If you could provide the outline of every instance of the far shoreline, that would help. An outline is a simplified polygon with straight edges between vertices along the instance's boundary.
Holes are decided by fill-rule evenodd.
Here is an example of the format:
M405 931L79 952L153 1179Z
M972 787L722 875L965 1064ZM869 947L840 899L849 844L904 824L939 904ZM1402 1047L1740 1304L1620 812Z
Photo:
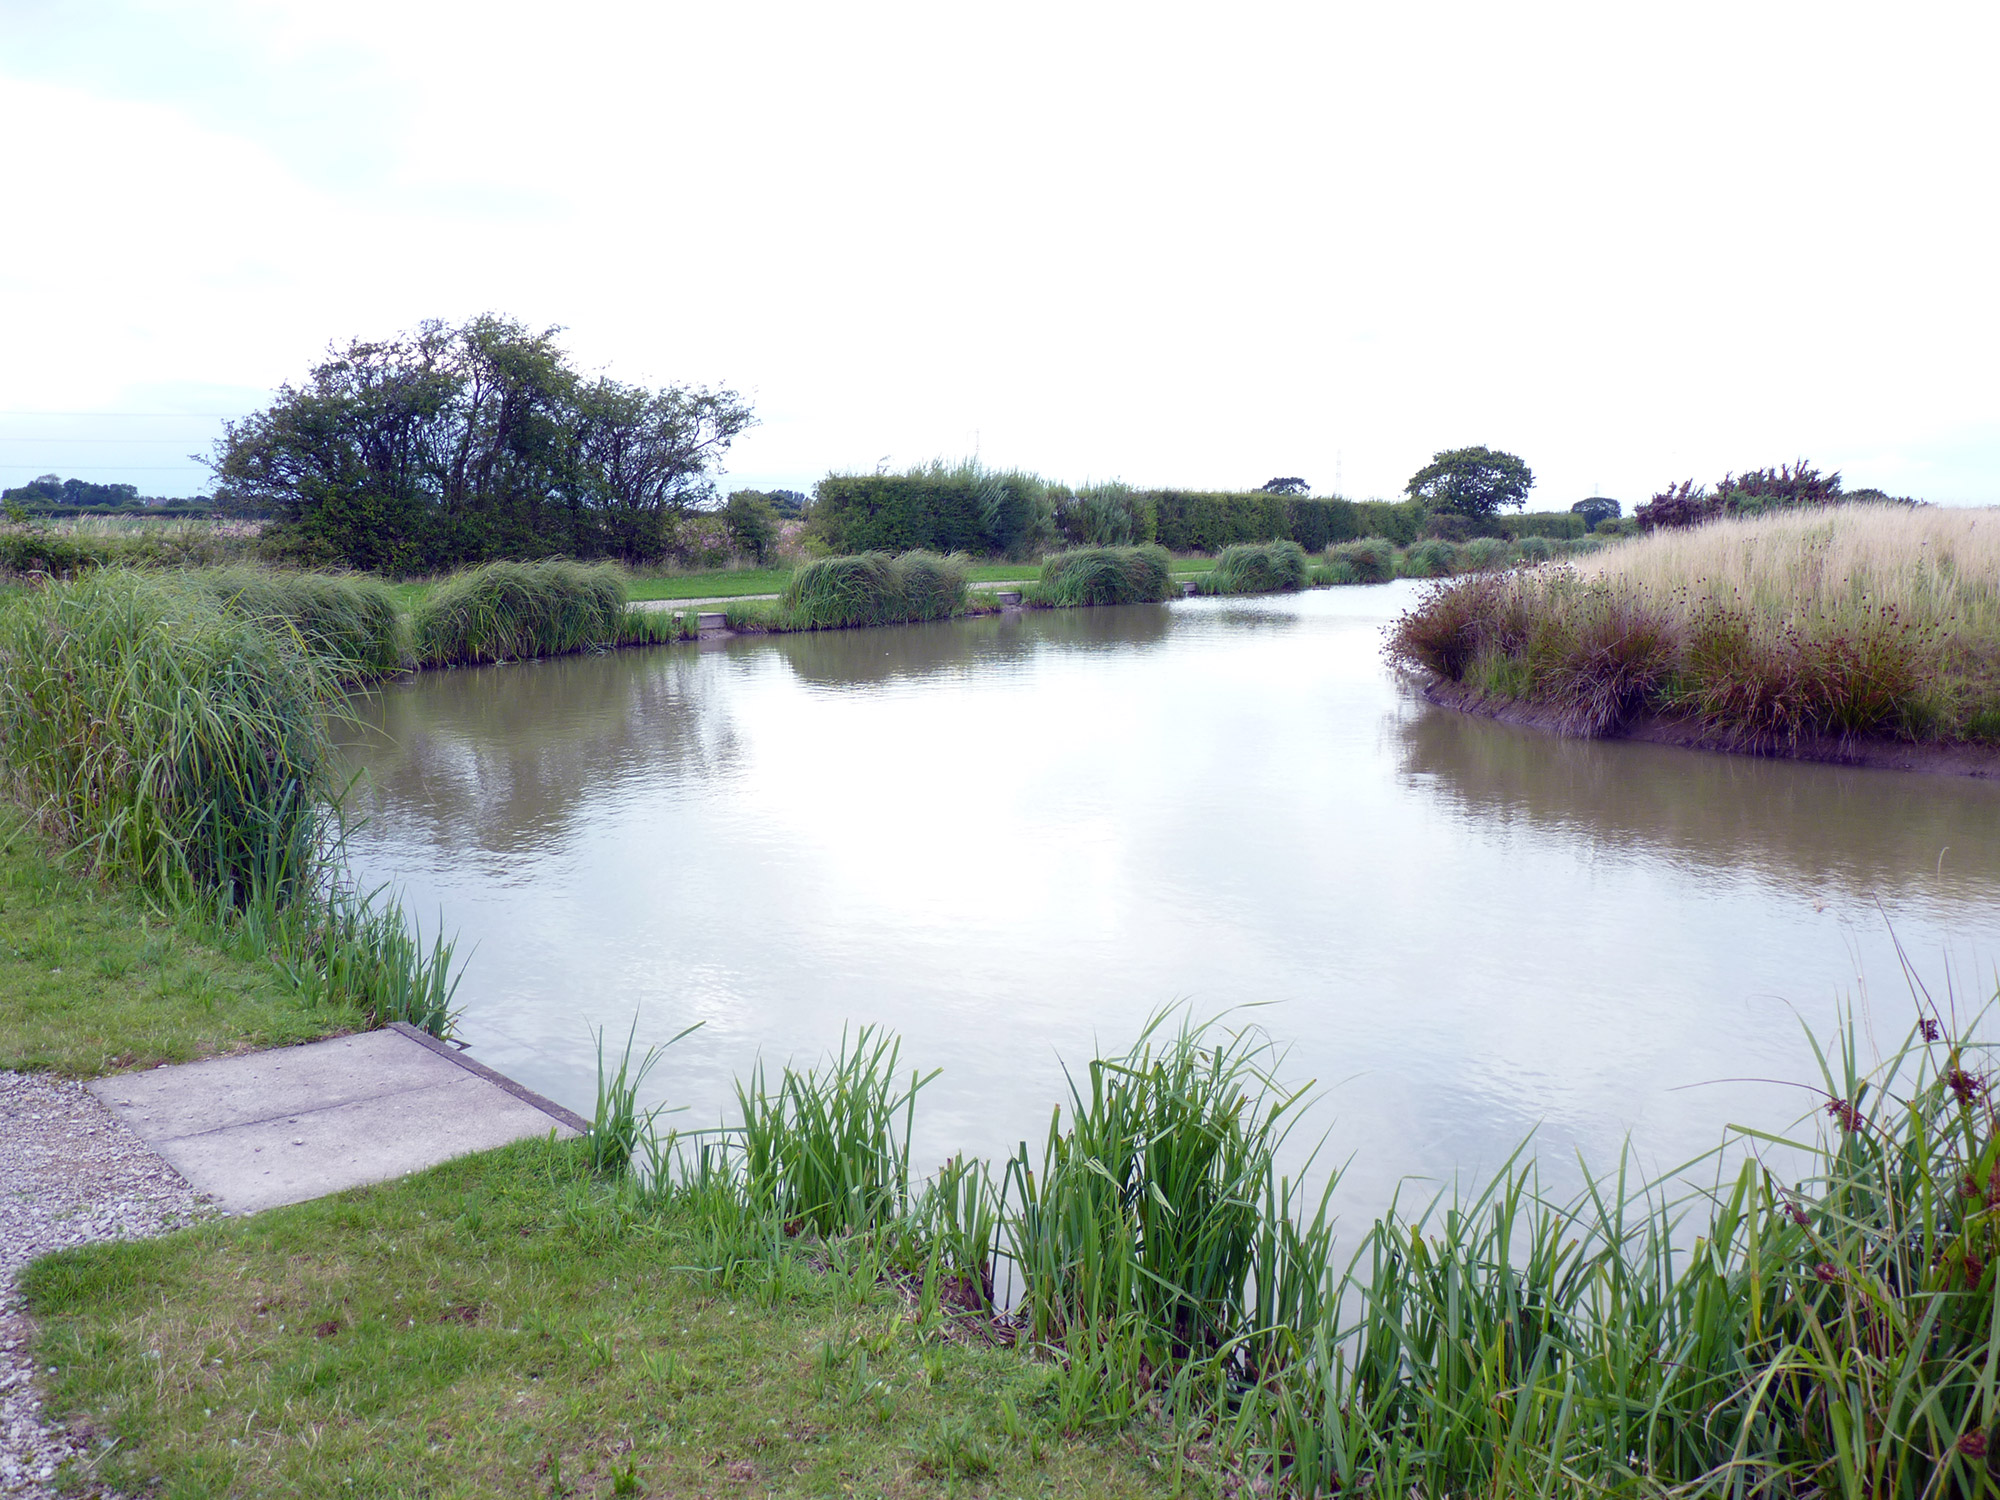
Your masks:
M1522 700L1494 698L1443 678L1433 678L1421 687L1424 699L1434 705L1561 738L1595 740L1621 740L1715 753L1965 778L2000 780L2000 747L1961 742L1921 743L1880 736L1802 736L1791 742L1761 743L1704 726L1685 717L1646 712L1635 715L1613 732L1590 737L1565 733L1554 710Z

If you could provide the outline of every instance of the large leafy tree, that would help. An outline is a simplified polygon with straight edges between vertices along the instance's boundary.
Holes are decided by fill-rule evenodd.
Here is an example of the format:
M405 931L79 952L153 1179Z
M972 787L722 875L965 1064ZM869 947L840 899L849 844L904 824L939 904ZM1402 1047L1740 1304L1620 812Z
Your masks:
M1416 473L1405 488L1410 498L1424 504L1429 510L1475 518L1491 517L1503 506L1524 507L1527 493L1534 483L1532 471L1518 456L1480 446L1437 452L1430 463Z
M655 390L578 375L556 342L556 328L536 333L511 320L487 314L456 327L434 320L394 339L334 347L301 386L283 386L270 407L226 428L212 459L218 503L268 512L279 520L278 540L305 558L402 573L498 556L612 556L642 561L670 547L680 515L714 500L712 477L731 441L755 421L749 405L733 391L672 387Z

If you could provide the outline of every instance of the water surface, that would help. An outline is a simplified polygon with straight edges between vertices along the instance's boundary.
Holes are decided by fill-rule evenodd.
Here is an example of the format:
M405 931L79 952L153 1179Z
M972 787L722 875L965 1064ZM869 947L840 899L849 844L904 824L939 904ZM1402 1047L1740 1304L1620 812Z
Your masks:
M1649 1163L1670 1164L1709 1147L1729 1121L1782 1126L1812 1103L1803 1092L1727 1079L1814 1077L1800 1022L1830 1032L1843 999L1858 1005L1866 1037L1893 1046L1912 1016L1893 938L1941 996L1949 976L1962 1004L1991 995L2000 940L2000 785L1731 757L1647 745L1561 741L1426 706L1381 665L1380 631L1411 595L1395 585L1279 598L1035 613L918 627L739 640L419 676L371 696L351 752L366 769L353 862L364 881L394 883L431 926L440 914L472 955L459 995L477 1058L586 1113L594 1096L593 1026L659 1041L700 1020L654 1080L691 1123L715 1123L731 1107L730 1081L757 1059L811 1061L859 1022L899 1031L909 1063L943 1067L920 1109L920 1160L961 1148L997 1156L1045 1131L1069 1063L1126 1043L1154 1010L1184 1000L1203 1016L1241 1006L1290 1050L1288 1073L1320 1081L1329 1158L1349 1159L1348 1215L1372 1211L1401 1179L1489 1171L1533 1128L1546 1159L1609 1161L1629 1132Z

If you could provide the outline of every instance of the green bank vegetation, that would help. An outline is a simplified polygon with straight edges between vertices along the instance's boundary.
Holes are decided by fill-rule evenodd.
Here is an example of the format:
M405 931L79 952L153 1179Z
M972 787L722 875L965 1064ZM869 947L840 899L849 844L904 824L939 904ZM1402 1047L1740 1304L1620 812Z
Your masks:
M411 631L416 661L423 666L448 666L541 658L618 643L627 605L624 579L616 568L552 560L532 563L491 563L456 573L423 595L411 612Z
M1337 1169L1310 1190L1275 1165L1310 1100L1259 1033L1156 1021L1126 1053L1090 1060L1043 1140L998 1166L961 1158L912 1181L908 1142L924 1083L889 1038L863 1031L820 1067L754 1073L739 1087L740 1123L726 1130L660 1135L632 1097L631 1067L600 1077L600 1117L619 1139L517 1146L409 1180L145 1244L93 1246L41 1260L26 1279L54 1404L117 1438L96 1477L191 1495L315 1491L352 1475L365 1493L682 1493L751 1478L773 1493L1077 1492L1876 1496L1990 1492L2000 1215L1987 1189L2000 1141L1970 1028L1923 1001L1916 1026L1884 1064L1864 1071L1851 1033L1825 1058L1819 1106L1789 1141L1808 1164L1787 1182L1738 1150L1650 1182L1624 1162L1577 1193L1550 1194L1523 1152L1481 1187L1440 1192L1336 1239Z
M1305 549L1289 539L1261 543L1241 543L1225 548L1217 559L1215 567L1197 581L1197 591L1207 594L1255 594L1295 591L1305 587L1309 580L1309 567Z
M2000 511L1874 504L1795 508L1664 529L1567 568L1487 575L1439 589L1397 623L1389 648L1393 660L1492 704L1531 704L1562 731L1584 736L1616 734L1644 714L1662 715L1742 749L1786 749L1819 737L1885 736L1920 742L2000 742Z
M361 663L323 650L349 621L370 618L373 585L308 579L292 597L274 580L252 605L248 591L204 576L112 570L16 598L0 612L0 749L14 801L78 874L123 885L185 923L208 929L221 945L275 964L293 1001L337 1030L357 1016L375 1024L401 1019L443 1035L450 1027L452 946L435 933L429 943L396 904L345 887L338 877L339 801L328 727Z
M1085 547L1054 553L1043 560L1038 580L1024 593L1024 602L1049 608L1164 601L1174 592L1173 561L1163 547L1146 545Z

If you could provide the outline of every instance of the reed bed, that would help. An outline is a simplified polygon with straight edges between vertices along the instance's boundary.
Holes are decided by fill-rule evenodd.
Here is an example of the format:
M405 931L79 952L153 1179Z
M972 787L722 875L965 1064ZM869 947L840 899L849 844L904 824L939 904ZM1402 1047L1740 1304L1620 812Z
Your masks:
M17 598L0 615L0 750L12 791L57 845L99 876L127 880L212 925L220 938L273 958L307 1006L358 1010L378 1024L401 1019L443 1035L450 1029L453 950L440 934L428 945L398 904L346 890L337 879L340 785L335 778L326 721L343 710L342 680L354 661L309 650L306 630L238 609L242 597L198 576L113 569Z
M1054 553L1044 558L1038 580L1029 591L1029 602L1056 608L1164 601L1174 592L1170 556L1162 546L1090 546Z
M337 668L290 638L222 608L211 590L178 576L112 570L41 590L12 604L0 621L0 747L18 793L63 848L78 850L93 871L128 878L158 893L278 890L315 865L333 787L325 718L338 692Z
M1213 569L1196 580L1198 590L1205 594L1253 594L1294 591L1305 587L1309 580L1307 555L1297 543L1288 539L1268 542L1237 544L1224 548Z
M365 575L292 572L247 568L190 571L189 580L209 590L225 608L279 634L290 634L306 652L338 662L341 674L354 679L377 677L400 671L407 659L404 617L394 594L381 580Z
M429 592L416 606L411 623L416 658L428 667L531 659L617 645L627 635L625 575L616 567L553 560L528 563L496 562L454 574Z
M1093 1060L1053 1119L1037 1165L1025 1144L1000 1177L957 1156L917 1193L908 1190L908 1139L920 1078L904 1083L893 1039L864 1032L823 1074L787 1075L774 1097L757 1077L742 1089L741 1143L705 1148L656 1180L656 1192L700 1207L738 1247L819 1235L836 1261L867 1248L882 1276L913 1278L924 1319L991 1310L994 1260L1011 1261L1022 1299L1005 1324L1058 1361L1052 1399L1066 1428L1162 1419L1178 1461L1231 1489L1247 1483L1283 1494L1816 1496L1925 1497L2000 1490L2000 1133L1975 1025L1919 993L1918 1023L1885 1063L1864 1070L1851 1026L1822 1062L1815 1110L1791 1136L1742 1135L1732 1150L1650 1182L1633 1176L1628 1158L1563 1198L1547 1193L1524 1146L1486 1185L1391 1210L1342 1247L1331 1227L1338 1173L1312 1194L1276 1172L1277 1154L1308 1096L1280 1080L1282 1058L1259 1032L1154 1020L1125 1054ZM1804 1153L1805 1171L1784 1182L1743 1149L1766 1142Z
M1524 1147L1486 1185L1391 1209L1342 1247L1331 1226L1338 1171L1313 1193L1278 1173L1275 1160L1307 1097L1281 1080L1282 1058L1260 1032L1153 1020L1128 1052L1088 1063L1034 1162L1025 1143L1001 1174L958 1157L912 1193L907 1150L921 1076L902 1073L894 1039L864 1031L823 1074L787 1074L774 1095L757 1073L740 1091L745 1124L656 1176L654 1193L702 1205L739 1244L818 1235L835 1258L870 1249L881 1273L913 1284L924 1317L994 1309L994 1263L1011 1263L1021 1300L1005 1324L1059 1360L1053 1395L1069 1428L1164 1418L1181 1461L1285 1494L1675 1494L1681 1496L1932 1496L1994 1493L2000 1449L2000 1132L1974 1021L1919 994L1917 1024L1888 1061L1864 1071L1851 1027L1822 1061L1816 1109L1790 1136L1737 1136L1732 1149L1652 1181L1635 1178L1627 1158L1571 1195L1551 1196ZM1783 1181L1755 1158L1757 1144L1783 1144L1809 1166Z
M881 551L826 558L803 565L793 573L773 615L784 628L796 630L844 628L947 619L964 612L968 599L968 566L965 557L911 550L895 557Z
M2000 741L2000 511L1859 505L1718 521L1692 530L1657 532L1562 569L1484 576L1440 588L1396 624L1388 647L1391 659L1492 701L1533 703L1563 732L1587 736L1616 734L1642 713L1680 718L1724 743L1752 749L1787 749L1819 737L1890 736L1915 741Z

